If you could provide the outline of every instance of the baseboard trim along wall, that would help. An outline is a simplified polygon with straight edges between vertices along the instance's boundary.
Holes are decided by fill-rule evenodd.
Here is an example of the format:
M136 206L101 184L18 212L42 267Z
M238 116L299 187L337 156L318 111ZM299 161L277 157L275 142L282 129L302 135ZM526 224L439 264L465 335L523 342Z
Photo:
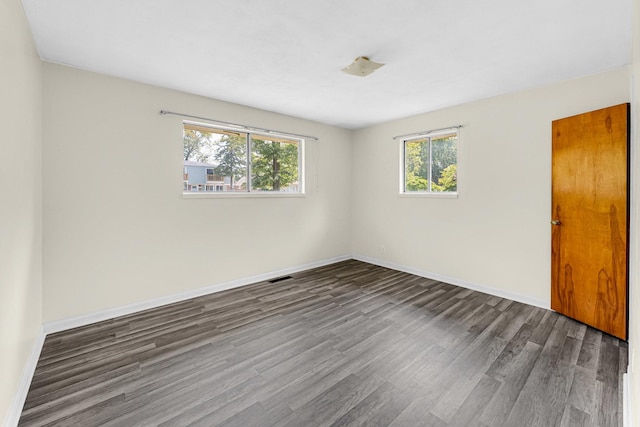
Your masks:
M93 313L46 323L44 325L45 335L63 331L138 312L214 293L236 288L306 270L316 268L346 260L351 259L351 255L344 255L266 273L217 284L180 293L119 307L108 309Z
M182 301L193 298L239 287L314 268L320 267L349 259L353 259L447 283L496 296L505 298L546 309L551 309L547 301L505 291L499 289L433 273L402 265L360 255L343 255L319 261L226 282L141 302L66 319L44 323L44 334L50 334L88 325L94 323Z
M631 380L630 367L627 368L627 373L623 374L623 396L622 394L623 402L623 427L632 427L634 424L632 416L631 399Z
M470 282L459 279L425 271L407 266L393 263L357 254L353 254L353 259L388 268L400 271L458 286L465 288L499 297L505 298L530 305L546 309L550 309L550 303L544 300L523 295L513 293L499 289Z
M42 326L39 328L33 344L32 349L26 362L23 371L21 380L3 424L6 427L17 426L19 421L34 374L45 339L46 335Z

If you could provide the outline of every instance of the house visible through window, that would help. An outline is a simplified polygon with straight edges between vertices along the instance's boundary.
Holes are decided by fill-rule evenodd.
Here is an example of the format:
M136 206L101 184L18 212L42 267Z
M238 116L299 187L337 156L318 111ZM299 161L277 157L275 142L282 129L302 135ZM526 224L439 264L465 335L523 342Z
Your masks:
M255 133L241 132L185 121L183 137L184 142L183 163L183 192L230 192L235 193L258 192L280 192L299 193L303 192L302 179L302 140Z
M426 134L402 141L402 145L404 180L402 188L403 193L457 193L457 152L458 132L454 130L442 133Z

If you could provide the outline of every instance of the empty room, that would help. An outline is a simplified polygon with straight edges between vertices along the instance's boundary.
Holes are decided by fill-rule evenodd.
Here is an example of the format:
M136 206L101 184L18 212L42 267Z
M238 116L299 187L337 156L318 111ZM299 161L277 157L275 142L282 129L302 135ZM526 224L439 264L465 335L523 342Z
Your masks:
M640 0L515 2L506 0L344 1L0 0L0 145L0 418L5 426L640 426L640 273L638 136L640 88Z

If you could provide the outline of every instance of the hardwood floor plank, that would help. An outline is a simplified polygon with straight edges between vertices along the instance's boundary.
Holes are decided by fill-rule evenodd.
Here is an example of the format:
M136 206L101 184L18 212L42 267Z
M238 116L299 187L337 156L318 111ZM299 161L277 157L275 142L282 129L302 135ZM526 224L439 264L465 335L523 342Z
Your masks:
M241 383L218 394L211 393L207 393L197 400L189 402L179 411L172 413L168 412L159 421L157 425L165 427L174 427L203 424L214 421L220 423L249 408L257 404L257 400L253 397L268 383L259 376L254 376Z
M512 375L512 370L511 365L519 356L522 351L529 345L534 346L540 349L543 347L539 345L531 342L528 340L533 332L533 327L525 322L511 340L507 344L503 350L494 362L488 369L487 374L503 382L508 376Z
M66 399L82 400L86 394L89 396L102 388L107 387L111 384L123 383L133 376L140 373L140 368L138 363L133 363L86 379L66 386L61 386L54 383L55 387L51 387L47 393L41 392L29 400L29 405L23 406L23 414L26 415L36 411L42 411L44 407L51 407L61 402Z
M425 427L446 427L447 423L431 413L428 407L424 406L419 399L410 404L388 427L414 427L418 426Z
M478 414L482 413L487 404L491 401L497 391L500 387L501 383L494 378L484 375L464 401L460 407L456 410L448 424L449 426L464 427L471 425L476 421L480 421L478 418Z
M453 362L446 370L449 374L450 387L442 396L431 412L443 420L448 421L459 412L463 402L467 400L470 393L475 389L485 376L487 370L495 360L506 344L499 338L489 333L485 333L478 336Z
M597 372L596 379L610 385L618 382L619 372L618 366L619 358L619 350L617 346L602 339L599 355L597 366Z
M329 425L345 414L352 408L356 406L384 382L380 377L373 375L363 378L350 374L328 389L317 395L297 410L298 419L305 421L307 425Z
M593 416L597 414L596 399L596 372L579 366L577 366L574 371L574 378L568 398L567 404L579 411L588 414L592 420Z
M596 393L598 405L597 404L596 421L599 426L617 426L620 421L618 410L618 403L619 393L616 386L605 382L596 381Z
M521 392L505 425L512 426L522 426L526 425L537 426L543 426L560 425L573 379L574 370L567 364L562 362L560 358L567 331L566 325L572 320L564 317L559 317L553 322L554 326Z
M338 419L330 425L333 427L358 425L377 426L383 427L389 426L394 419L412 402L419 396L420 390L416 387L409 387L402 389L398 388L389 382L385 382Z
M621 387L629 353L626 343L550 311L362 262L351 260L292 274L291 278L277 283L261 282L47 336L21 416L19 426L297 426L466 426L470 427L529 426L622 426Z
M565 410L560 427L595 427L596 425L593 421L589 414L585 413L574 407L569 405Z
M577 364L587 369L596 370L599 358L602 337L602 333L592 328L587 328L583 341Z
M539 356L542 348L538 345L528 341L522 350L516 357L510 359L510 363L502 366L501 375L497 375L489 369L488 375L500 381L501 385L484 408L478 412L481 413L480 420L490 426L496 426L503 425L509 416Z

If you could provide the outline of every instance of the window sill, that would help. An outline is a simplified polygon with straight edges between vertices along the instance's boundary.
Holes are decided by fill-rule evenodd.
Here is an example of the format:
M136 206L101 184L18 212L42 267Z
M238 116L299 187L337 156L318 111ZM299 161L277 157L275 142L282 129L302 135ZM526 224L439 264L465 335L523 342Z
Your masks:
M417 192L406 192L398 194L402 198L436 198L457 199L458 197L458 192L437 193Z
M216 193L210 192L182 192L182 198L187 199L210 199L231 198L229 199L238 198L296 198L305 197L305 193L295 193L275 192L271 193L263 192L220 192Z

